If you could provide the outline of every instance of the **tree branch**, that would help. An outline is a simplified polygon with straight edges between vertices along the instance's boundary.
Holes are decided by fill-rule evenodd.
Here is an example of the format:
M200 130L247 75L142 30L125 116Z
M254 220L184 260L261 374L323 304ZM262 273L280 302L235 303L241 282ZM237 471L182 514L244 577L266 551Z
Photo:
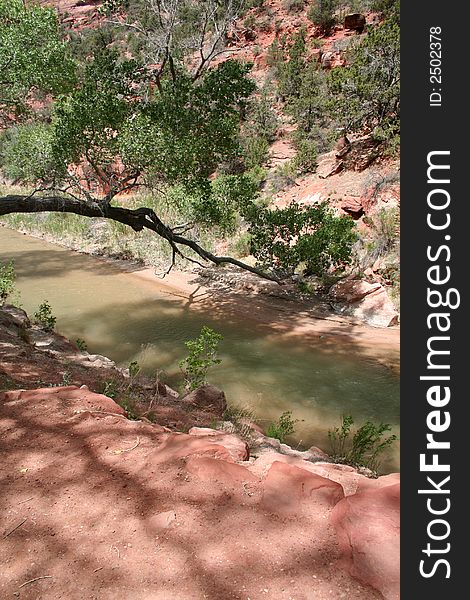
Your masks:
M32 195L8 195L0 197L0 216L16 213L59 212L71 213L91 218L104 218L116 221L129 226L135 231L149 229L167 241L172 249L174 260L176 253L189 261L198 263L181 252L179 246L187 247L206 262L212 263L218 266L225 264L231 264L265 279L280 283L279 279L273 275L229 256L217 256L202 247L196 242L177 233L163 223L152 209L145 207L133 209L112 206L97 199L90 201L84 202L75 197L68 197L61 195L45 195L40 197Z

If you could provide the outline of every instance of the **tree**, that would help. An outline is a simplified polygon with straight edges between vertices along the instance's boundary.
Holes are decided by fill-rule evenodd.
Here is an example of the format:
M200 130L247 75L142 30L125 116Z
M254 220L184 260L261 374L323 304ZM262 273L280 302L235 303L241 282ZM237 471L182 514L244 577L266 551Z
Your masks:
M31 194L10 194L0 198L0 213L56 211L89 217L111 219L129 226L136 231L149 229L167 241L172 252L167 274L179 256L198 263L232 264L272 280L278 280L278 276L267 263L266 269L249 266L229 256L217 256L204 248L192 237L191 229L196 221L230 229L237 214L244 216L255 229L259 214L256 205L256 188L246 174L214 177L220 164L242 154L239 138L240 122L255 84L247 77L250 66L231 60L209 66L219 44L212 41L207 54L205 47L206 39L221 39L223 29L219 24L230 20L232 2L200 1L212 11L204 17L200 62L195 71L184 59L183 40L192 38L181 33L185 22L182 15L193 4L176 0L167 3L151 0L147 3L161 24L155 30L155 40L165 40L164 49L157 43L159 64L148 65L142 56L131 58L119 52L119 44L105 44L82 64L75 64L67 56L67 48L60 40L56 18L50 10L15 1L15 19L11 20L4 1L0 0L3 10L0 14L0 30L10 29L14 39L31 19L46 20L50 26L39 30L45 37L41 42L67 57L67 69L60 74L66 84L59 95L49 82L49 73L59 77L56 61L35 61L35 84L29 79L27 84L53 93L46 119L37 117L6 131L0 145L0 162L3 169L19 181L35 185ZM175 185L187 194L191 214L187 223L169 228L150 207L127 208L119 204L117 196L125 191L135 191L144 187L156 193L160 187ZM20 101L22 93L14 81L4 87L12 102ZM40 45L31 29L31 42L27 47ZM32 59L28 50L21 59L25 63ZM17 43L18 60L23 48Z
M335 69L330 73L329 88L334 97L332 109L343 126L345 132L370 132L378 141L390 141L398 135L400 124L400 56L399 43L400 29L395 21L386 21L369 32L362 41L351 50L349 67L342 69Z
M0 0L0 114L3 122L27 116L30 101L45 93L62 93L70 89L74 81L73 62L67 52L66 46L59 37L59 28L54 11L34 5L27 5L21 0Z

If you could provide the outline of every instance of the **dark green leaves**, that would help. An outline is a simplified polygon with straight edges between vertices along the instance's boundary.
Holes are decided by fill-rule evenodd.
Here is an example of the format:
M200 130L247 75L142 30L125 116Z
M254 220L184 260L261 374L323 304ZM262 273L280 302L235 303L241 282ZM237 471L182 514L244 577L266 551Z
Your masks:
M353 220L348 217L337 217L325 202L311 207L301 206L294 203L285 208L274 210L260 209L250 228L252 239L252 252L262 266L273 269L282 274L292 274L299 266L303 266L303 273L321 275L331 268L341 269L350 262L352 246L356 239Z
M75 80L75 65L69 56L65 45L60 38L57 19L54 11L18 0L0 0L0 109L4 112L3 117L14 114L18 116L27 112L28 99L39 93L63 93L69 91Z

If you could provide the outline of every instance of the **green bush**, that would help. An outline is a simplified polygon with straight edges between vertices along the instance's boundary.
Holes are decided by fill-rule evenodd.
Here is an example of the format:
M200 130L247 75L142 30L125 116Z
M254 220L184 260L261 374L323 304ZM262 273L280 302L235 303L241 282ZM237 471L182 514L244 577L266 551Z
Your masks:
M382 207L373 215L364 217L364 223L370 226L371 230L372 238L367 244L368 250L368 256L369 262L373 262L378 258L382 257L393 250L399 241L399 210L395 208L386 208Z
M294 160L296 167L303 173L314 172L317 165L317 145L315 141L310 139L304 135L294 136L294 143L297 150L297 153Z
M141 367L137 361L132 361L128 366L129 375L131 379L135 379L135 377L137 377L141 371Z
M315 0L308 12L308 17L313 24L320 28L323 33L328 33L336 23L334 12L337 6L337 0Z
M385 433L391 430L391 425L382 423L375 425L371 421L367 421L352 434L351 429L354 423L352 416L347 415L342 418L342 423L340 427L336 427L328 432L331 448L331 455L333 459L339 462L357 467L365 467L377 473L380 463L380 458L384 451L392 445L398 439L394 434L384 438Z
M39 305L38 310L34 314L34 322L46 331L53 331L56 323L56 317L53 315L51 306L47 300Z
M14 267L14 262L10 261L9 263L4 264L0 264L0 298L1 304L4 304L8 298L15 290L15 285L16 275Z
M294 202L285 208L274 210L260 209L252 222L249 231L252 236L252 252L262 266L275 271L282 275L292 275L302 263L304 275L321 275L333 268L339 271L351 262L353 245L357 238L354 222L350 217L343 216L337 217L326 201L313 206L301 206Z
M266 434L269 437L277 439L282 443L285 441L286 437L294 433L295 431L295 423L298 422L298 419L293 420L291 411L286 411L282 413L277 422L271 423L267 429Z
M0 142L0 164L6 176L11 179L29 183L40 181L50 181L54 174L54 156L52 144L53 137L51 127L45 124L39 123L18 126L8 129L2 135Z
M189 352L188 356L179 362L179 366L184 376L186 389L191 391L196 389L207 382L206 380L209 369L213 366L221 363L221 361L217 356L219 342L223 339L222 335L216 332L208 326L203 326L200 333L199 337L193 340L186 341L185 344Z
M251 253L251 235L247 232L240 234L231 244L231 252L238 258L243 258L249 256Z
M76 345L79 350L83 352L87 351L87 345L85 341L81 338L77 338L75 341Z
M349 66L341 69L333 69L328 78L328 84L332 99L329 110L338 117L344 132L370 132L377 141L385 145L398 147L397 140L400 129L400 29L397 23L387 21L371 30L360 42L352 47L348 54Z
M101 389L102 394L114 400L117 398L119 390L119 385L117 381L115 380L107 380L102 383L102 391Z
M247 167L249 169L259 166L263 166L267 162L269 155L269 144L265 138L261 136L250 136L243 139L244 153L244 160Z

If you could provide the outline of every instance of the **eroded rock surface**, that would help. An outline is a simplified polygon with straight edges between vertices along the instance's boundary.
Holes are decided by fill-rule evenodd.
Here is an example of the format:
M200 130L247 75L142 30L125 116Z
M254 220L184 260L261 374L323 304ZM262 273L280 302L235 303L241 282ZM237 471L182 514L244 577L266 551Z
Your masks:
M123 410L113 400L84 387L70 386L0 393L0 443L2 455L0 470L1 531L8 533L0 547L0 595L6 598L19 591L22 598L88 598L191 599L289 598L324 600L343 597L354 600L393 599L398 578L396 547L398 521L397 474L370 481L350 467L309 460L294 455L282 454L271 448L256 459L249 458L246 443L234 434L194 427L188 434L171 432L163 426L125 419ZM33 586L19 587L25 581L47 575ZM79 594L74 582L80 580Z

